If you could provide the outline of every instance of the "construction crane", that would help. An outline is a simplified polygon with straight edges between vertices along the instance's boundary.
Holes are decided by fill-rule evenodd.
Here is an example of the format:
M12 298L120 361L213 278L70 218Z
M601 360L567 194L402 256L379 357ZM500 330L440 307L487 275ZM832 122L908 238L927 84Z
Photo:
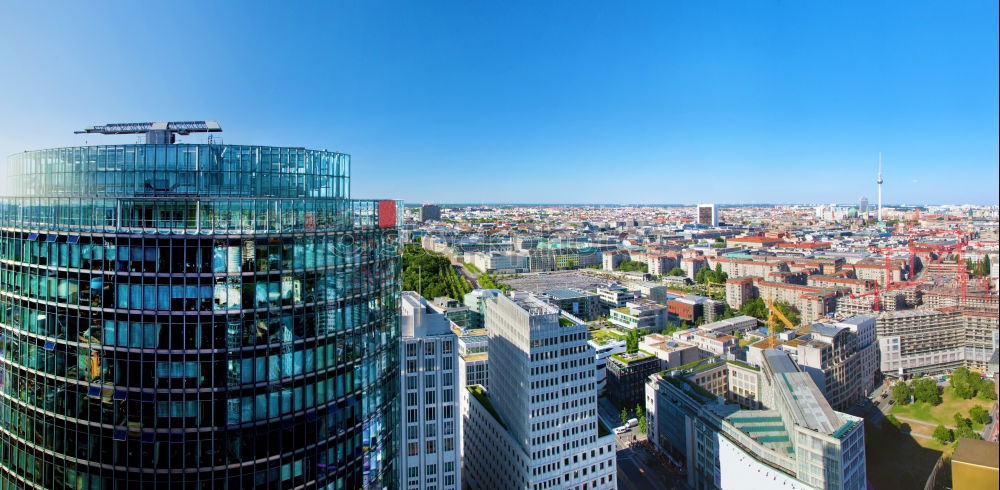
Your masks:
M774 318L778 318L789 330L794 330L795 326L780 310L776 308L772 300L768 298L765 303L769 311L768 322L769 344L770 347L774 347L775 343L775 333L777 325Z
M77 134L103 134L107 135L130 134L146 134L146 144L174 144L176 134L185 135L192 133L207 133L222 132L221 126L215 121L181 121L179 122L153 122L131 123L116 123L87 127L82 130L73 132Z

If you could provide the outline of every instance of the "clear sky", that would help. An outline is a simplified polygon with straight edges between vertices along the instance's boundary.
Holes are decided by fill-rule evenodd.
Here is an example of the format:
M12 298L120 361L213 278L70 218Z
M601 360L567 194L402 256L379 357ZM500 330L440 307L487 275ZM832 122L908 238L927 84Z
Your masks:
M215 119L223 126L225 143L269 144L334 149L353 154L352 190L355 197L404 199L409 202L682 203L709 202L854 202L864 194L874 203L877 152L884 152L886 203L998 203L998 17L997 0L817 2L792 0L767 2L644 2L354 1L298 6L299 2L6 2L0 15L0 151L3 155L43 147L135 141L134 137L72 135L74 129L110 122Z

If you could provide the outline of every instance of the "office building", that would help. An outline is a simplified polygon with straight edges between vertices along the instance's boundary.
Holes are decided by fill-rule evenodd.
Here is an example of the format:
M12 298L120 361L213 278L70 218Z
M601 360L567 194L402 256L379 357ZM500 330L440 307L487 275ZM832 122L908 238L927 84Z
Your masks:
M420 207L419 212L419 220L422 222L437 221L441 221L441 211L440 207L432 204L425 204Z
M697 223L703 225L713 227L718 226L718 213L716 204L699 204L697 207Z
M481 385L488 390L488 336L485 329L479 330L470 330L463 333L458 337L458 346L460 379L464 384L463 386Z
M609 320L611 324L626 330L639 329L644 329L648 332L660 332L667 326L667 306L642 299L627 301L624 307L611 310Z
M594 382L594 350L589 346L586 326L569 320L554 306L528 294L518 293L512 297L502 296L489 300L486 311L486 323L490 338L490 385L488 391L479 386L470 387L463 395L464 438L463 453L463 486L480 489L504 489L583 488L612 489L617 487L614 436L598 421L596 389Z
M460 466L461 420L458 416L457 394L462 387L458 369L457 336L450 327L450 321L416 292L404 291L401 298L399 358L401 362L399 382L401 425L400 435L403 448L399 455L399 488L416 490L434 487L444 490L455 490L461 487Z
M608 311L617 308L625 307L626 303L635 299L635 295L625 287L615 284L604 287L600 287L595 290L599 297L599 301L603 311Z
M645 380L648 376L661 370L661 362L654 354L640 350L634 354L622 353L615 354L607 358L606 373L607 377L606 390L607 397L616 408L626 408L630 410L638 404L643 404Z
M623 340L616 340L611 337L605 337L598 340L592 338L588 342L595 351L595 384L598 395L602 395L606 392L607 380L607 360L610 356L626 352L626 342Z
M217 123L122 123L88 128L87 133L146 134L150 144L103 145L28 151L10 156L10 185L19 195L0 200L0 318L4 344L0 404L0 487L7 488L341 488L384 487L396 485L398 370L400 257L393 245L399 207L395 201L362 201L349 199L349 154L296 148L241 145L172 143L177 133L219 130Z
M487 299L494 298L503 293L498 289L476 289L464 295L463 303L470 308L470 325L469 330L480 330L484 328L485 307Z
M582 291L582 290L570 288L559 288L547 290L541 292L551 303L557 306L561 309L585 321L592 321L597 319L601 315L600 298L596 293Z
M649 440L671 459L685 467L689 487L701 489L764 488L862 490L866 488L866 476L863 419L832 410L808 374L800 371L785 352L771 349L764 352L762 365L758 368L733 361L705 361L696 366L652 375L646 385L646 408ZM735 378L744 392L738 397L726 393L733 385L726 378ZM701 385L714 387L714 391Z

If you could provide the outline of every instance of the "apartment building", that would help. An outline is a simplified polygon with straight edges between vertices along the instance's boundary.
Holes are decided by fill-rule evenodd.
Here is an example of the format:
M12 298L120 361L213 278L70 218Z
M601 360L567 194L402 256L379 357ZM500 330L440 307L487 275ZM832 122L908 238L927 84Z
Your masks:
M401 397L401 432L403 449L399 453L399 488L418 490L433 487L444 490L461 488L461 470L460 466L461 420L457 417L458 395L462 387L458 366L457 335L452 332L449 321L416 292L404 291L400 299L401 314L400 318L401 336L399 346L400 369L399 390Z
M882 372L887 375L894 376L946 373L959 366L965 366L982 370L986 368L992 351L998 348L998 319L996 311L980 310L964 310L954 307L906 310L878 313L876 325Z
M749 260L724 257L717 259L716 263L720 265L722 270L731 278L750 277L756 277L767 278L771 273L778 272L788 272L789 270L787 263L783 261L769 261Z
M737 332L743 332L757 328L758 320L754 317L743 315L704 324L697 327L698 331L708 334L733 335Z
M463 446L463 473L466 486L479 489L505 489L582 488L613 489L617 487L614 436L599 424L597 413L597 390L594 381L594 350L588 343L587 326L568 320L558 308L536 297L523 293L489 299L486 310L486 323L490 339L490 386L488 390L478 386L469 387L463 395L463 410L465 442Z

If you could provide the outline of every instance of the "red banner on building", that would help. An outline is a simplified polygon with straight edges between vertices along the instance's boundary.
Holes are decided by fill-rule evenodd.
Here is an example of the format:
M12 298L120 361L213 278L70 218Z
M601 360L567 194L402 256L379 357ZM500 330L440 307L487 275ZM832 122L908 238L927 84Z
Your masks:
M380 200L378 208L378 224L379 228L390 228L396 226L396 202L391 200Z

